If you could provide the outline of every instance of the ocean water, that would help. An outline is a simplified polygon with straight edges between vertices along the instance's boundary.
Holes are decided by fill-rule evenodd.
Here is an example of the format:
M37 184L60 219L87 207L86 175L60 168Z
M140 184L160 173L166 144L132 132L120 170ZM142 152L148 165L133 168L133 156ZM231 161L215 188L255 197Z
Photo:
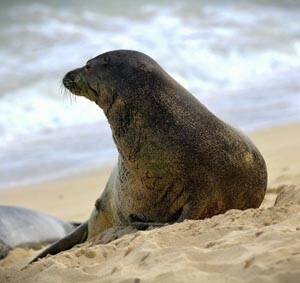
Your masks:
M89 59L103 52L115 49L135 49L146 53L155 59L175 78L218 116L244 131L248 131L300 120L300 5L299 1L162 1L49 1L4 1L0 5L0 189L47 180L89 169L115 159L117 154L113 144L109 127L101 110L86 99L69 96L63 89L61 79L67 71L82 65Z

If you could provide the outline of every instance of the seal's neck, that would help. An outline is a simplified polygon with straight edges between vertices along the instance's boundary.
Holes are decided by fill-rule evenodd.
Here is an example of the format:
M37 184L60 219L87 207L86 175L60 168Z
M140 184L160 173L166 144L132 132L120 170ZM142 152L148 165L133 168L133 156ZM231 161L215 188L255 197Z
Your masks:
M206 116L209 111L188 92L170 77L162 76L159 80L157 79L142 86L137 85L135 89L131 86L127 88L119 89L120 93L114 96L116 98L107 114L108 121L112 130L113 137L118 150L124 161L133 166L140 167L141 163L149 163L149 160L156 160L159 164L151 164L151 169L170 166L168 162L172 162L170 156L174 156L178 157L183 144L188 144L188 140L194 138L194 127L202 128L203 121L210 120ZM150 165L146 165L143 167L149 167Z
M140 116L136 109L127 103L120 99L117 99L106 113L112 131L112 135L117 148L124 161L136 159L134 157L134 151L140 146L141 138L143 130L140 127L142 123Z

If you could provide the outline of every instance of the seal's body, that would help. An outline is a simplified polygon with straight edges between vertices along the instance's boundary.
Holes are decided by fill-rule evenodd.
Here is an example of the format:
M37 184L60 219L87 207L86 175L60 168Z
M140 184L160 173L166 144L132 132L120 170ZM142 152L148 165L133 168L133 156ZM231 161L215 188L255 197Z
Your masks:
M230 209L258 208L264 198L267 182L267 174L265 162L258 150L248 138L218 118L172 78L151 58L140 52L124 50L118 50L102 54L87 62L86 66L70 72L64 78L63 83L73 94L87 97L102 108L110 125L113 137L119 153L118 163L111 176L102 195L97 201L88 223L88 239L113 226L140 223L169 223L186 219L201 219L225 212Z
M73 231L75 227L71 224L60 220L56 218L43 213L24 208L11 206L4 206L0 205L0 259L5 257L11 248L20 247L24 247L28 248L37 247L46 244L52 243L64 237L68 234Z

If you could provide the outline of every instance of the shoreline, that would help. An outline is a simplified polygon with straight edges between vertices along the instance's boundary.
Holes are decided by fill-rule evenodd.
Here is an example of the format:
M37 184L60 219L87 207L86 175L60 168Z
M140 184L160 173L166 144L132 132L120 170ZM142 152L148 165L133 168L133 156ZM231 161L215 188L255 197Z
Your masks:
M0 170L1 174L0 183L0 191L12 188L30 186L37 184L45 183L70 177L79 173L92 171L96 168L101 168L113 160L116 151L113 144L110 131L108 124L103 121L103 123L94 123L83 126L71 126L47 131L31 136L24 136L7 144L0 145Z
M37 185L66 179L106 167L106 165L116 161L118 154L113 141L108 123L103 121L99 123L86 124L84 128L76 126L72 126L54 130L46 131L34 136L25 136L6 144L0 144L0 170L1 174L0 183L0 191L9 190L22 187L29 187ZM245 131L234 125L233 126L247 135L257 137L256 133L259 133L276 129L283 128L289 125L296 125L300 123L294 121L293 123L261 128L255 130Z

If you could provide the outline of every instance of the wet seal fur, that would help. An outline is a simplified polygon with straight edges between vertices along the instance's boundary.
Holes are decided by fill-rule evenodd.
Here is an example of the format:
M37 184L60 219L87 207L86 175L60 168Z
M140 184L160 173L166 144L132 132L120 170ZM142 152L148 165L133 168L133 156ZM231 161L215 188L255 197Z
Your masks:
M75 244L99 234L112 227L132 225L141 228L190 219L203 219L233 209L246 209L259 207L264 198L267 182L267 172L265 162L259 151L247 137L218 118L169 75L150 57L140 52L127 50L117 50L102 54L88 61L84 67L76 69L66 74L63 80L64 85L75 95L83 96L94 102L103 109L111 128L114 141L119 153L118 164L114 169L100 198L96 201L94 209L89 220L66 238L51 246L33 260L68 249Z

